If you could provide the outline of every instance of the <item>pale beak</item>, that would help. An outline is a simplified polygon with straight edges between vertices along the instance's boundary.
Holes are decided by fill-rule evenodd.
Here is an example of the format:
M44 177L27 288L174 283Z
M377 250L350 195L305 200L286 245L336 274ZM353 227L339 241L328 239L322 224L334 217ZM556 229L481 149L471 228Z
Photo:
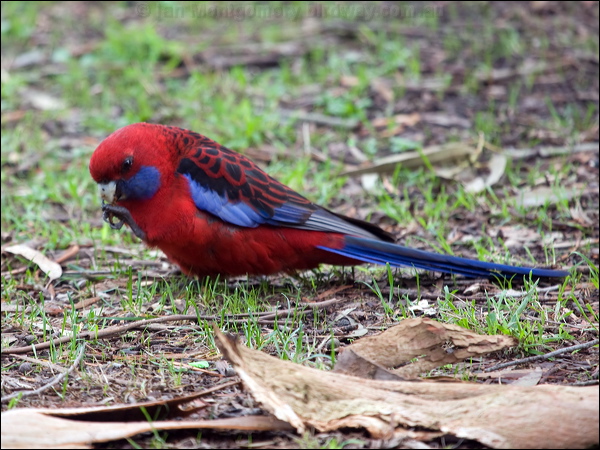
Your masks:
M101 198L105 203L110 204L114 204L116 201L116 190L117 184L115 181L111 181L107 183L99 183L98 186Z

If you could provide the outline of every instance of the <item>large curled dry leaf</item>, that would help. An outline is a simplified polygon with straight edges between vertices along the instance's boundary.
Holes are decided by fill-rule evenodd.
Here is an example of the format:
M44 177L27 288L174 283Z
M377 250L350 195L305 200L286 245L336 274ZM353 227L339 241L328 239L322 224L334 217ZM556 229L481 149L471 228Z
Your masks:
M422 372L428 371L447 364L453 364L472 357L479 357L484 354L508 348L517 344L517 340L509 336L497 335L480 335L455 325L443 323L428 319L407 319L377 335L363 338L344 348L333 371L340 372L340 363L344 364L346 358L353 358L357 356L368 362L387 369L391 369L394 374L400 377L413 377Z
M598 444L599 396L598 387L578 387L546 385L531 387L458 383L387 381L367 379L309 368L275 358L244 346L216 330L218 345L255 398L276 417L293 425L301 433L310 425L321 431L331 431L347 427L367 429L374 438L389 438L393 436L407 436L414 427L434 433L451 434L459 438L471 439L494 448L583 448Z

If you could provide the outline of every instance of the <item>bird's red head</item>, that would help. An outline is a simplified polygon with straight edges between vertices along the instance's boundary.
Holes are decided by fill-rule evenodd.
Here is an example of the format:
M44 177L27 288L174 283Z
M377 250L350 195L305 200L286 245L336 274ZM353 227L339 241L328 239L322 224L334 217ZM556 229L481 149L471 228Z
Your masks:
M144 123L136 123L124 127L109 135L97 148L91 158L89 168L92 178L98 183L102 200L107 203L113 204L120 200L135 200L151 198L165 181L164 177L174 172L177 162L176 133L169 127Z

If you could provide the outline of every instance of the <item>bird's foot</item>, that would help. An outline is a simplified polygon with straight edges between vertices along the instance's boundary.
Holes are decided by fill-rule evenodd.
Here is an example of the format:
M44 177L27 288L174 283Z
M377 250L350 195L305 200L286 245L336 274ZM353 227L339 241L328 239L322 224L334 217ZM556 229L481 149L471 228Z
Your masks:
M130 212L125 207L103 203L102 207L103 215L103 220L109 224L112 229L120 230L124 224L127 224L135 235L142 240L146 240L146 234L135 222L132 217ZM117 218L117 222L112 221Z
M113 229L120 230L124 224L124 222L122 219L117 222L113 222L113 219L120 218L114 211L111 211L110 205L106 204L102 205L103 216L103 220Z

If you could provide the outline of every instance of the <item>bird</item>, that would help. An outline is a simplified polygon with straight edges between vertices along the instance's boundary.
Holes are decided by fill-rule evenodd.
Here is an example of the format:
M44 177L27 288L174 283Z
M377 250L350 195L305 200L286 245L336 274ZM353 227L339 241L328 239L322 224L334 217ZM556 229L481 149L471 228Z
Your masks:
M116 130L102 141L92 154L89 165L90 174L98 186L102 204L103 219L114 229L121 229L125 223L148 246L158 248L187 275L200 277L289 274L316 268L321 264L348 266L369 263L399 267L410 267L472 278L510 279L519 276L562 278L568 276L569 271L514 266L425 251L396 244L393 236L374 224L339 214L312 202L267 174L248 158L196 132L173 126L145 123L135 123Z

